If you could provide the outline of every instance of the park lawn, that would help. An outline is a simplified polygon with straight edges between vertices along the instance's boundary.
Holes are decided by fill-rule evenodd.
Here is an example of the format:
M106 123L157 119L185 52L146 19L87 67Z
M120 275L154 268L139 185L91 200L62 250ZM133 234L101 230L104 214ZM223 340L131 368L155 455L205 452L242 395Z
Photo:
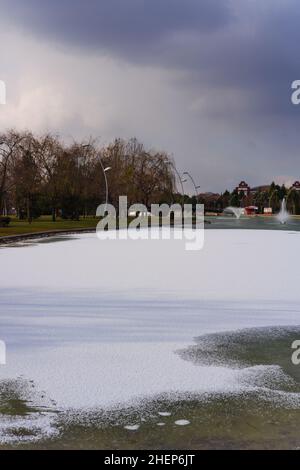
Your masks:
M0 227L0 237L27 234L60 230L94 229L95 229L99 219L93 217L89 217L85 218L81 217L79 221L69 220L65 220L58 218L56 222L52 222L51 216L43 216L38 219L34 220L30 225L26 220L20 220L14 217L11 217L11 221L8 227Z

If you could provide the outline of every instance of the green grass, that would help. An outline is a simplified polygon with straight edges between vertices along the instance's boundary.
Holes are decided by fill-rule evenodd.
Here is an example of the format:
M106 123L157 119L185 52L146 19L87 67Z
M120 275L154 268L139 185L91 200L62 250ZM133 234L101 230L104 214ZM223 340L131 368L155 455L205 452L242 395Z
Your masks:
M43 216L35 220L30 224L26 221L11 217L11 221L8 227L0 227L0 237L27 234L42 232L61 230L71 230L95 228L99 219L91 217L83 218L82 216L79 221L67 220L60 219L58 218L56 222L52 222L51 216Z

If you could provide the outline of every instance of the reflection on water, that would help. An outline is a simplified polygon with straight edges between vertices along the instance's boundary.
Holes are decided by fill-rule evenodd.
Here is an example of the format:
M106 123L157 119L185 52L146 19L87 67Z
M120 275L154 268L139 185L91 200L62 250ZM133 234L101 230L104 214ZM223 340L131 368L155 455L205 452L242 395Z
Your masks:
M267 449L294 449L300 447L300 366L294 366L291 361L291 343L296 339L300 339L300 327L295 327L251 329L230 333L207 335L196 340L196 344L178 352L184 360L193 361L196 365L213 365L220 364L242 369L266 366L265 372L254 376L253 390L234 394L220 394L181 396L162 396L151 400L145 400L135 405L108 411L95 410L87 412L73 410L56 412L54 403L52 408L35 408L21 399L22 381L0 383L1 442L3 448L13 448L19 442L19 448L130 449ZM11 419L11 428L7 423L5 429L1 428L6 419ZM279 372L274 379L273 372L274 368ZM19 426L12 423L21 419Z

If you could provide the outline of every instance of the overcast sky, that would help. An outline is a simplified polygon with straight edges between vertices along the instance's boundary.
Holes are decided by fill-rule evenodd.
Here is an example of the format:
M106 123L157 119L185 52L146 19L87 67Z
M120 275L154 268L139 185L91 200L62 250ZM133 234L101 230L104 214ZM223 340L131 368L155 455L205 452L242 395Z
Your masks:
M7 85L7 106L0 106L0 128L29 128L38 132L52 131L61 133L65 139L96 136L105 144L115 137L137 137L151 147L165 150L174 155L179 171L189 170L204 190L221 191L227 188L232 190L241 179L245 179L252 185L267 183L273 180L291 182L300 178L299 152L300 108L291 104L291 83L300 77L300 15L299 0L44 0L0 0L0 46L1 50L0 77Z

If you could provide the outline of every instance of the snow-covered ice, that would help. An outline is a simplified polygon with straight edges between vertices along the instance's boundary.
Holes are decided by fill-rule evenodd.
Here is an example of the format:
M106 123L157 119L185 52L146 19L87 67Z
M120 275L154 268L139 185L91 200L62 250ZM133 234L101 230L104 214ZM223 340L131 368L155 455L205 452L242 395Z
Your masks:
M139 298L153 298L160 301L164 298L231 301L243 300L248 301L298 301L300 296L297 277L298 271L300 232L229 230L207 230L205 234L205 245L201 251L185 251L185 242L173 240L107 241L99 241L94 234L80 235L74 240L52 243L42 243L24 248L2 248L0 252L1 274L1 289L32 289L37 293L43 290L69 292L74 296L82 291L90 290L91 294L109 295L110 302L124 296L135 301Z
M93 233L55 243L35 243L22 247L0 248L0 339L7 343L7 366L0 366L0 380L17 379L32 381L36 390L58 409L78 409L105 408L163 394L234 392L248 386L245 378L254 371L232 369L225 366L200 366L182 359L176 351L192 344L194 338L205 334L254 327L300 324L299 249L300 233L274 231L210 230L205 232L205 244L203 250L189 252L184 249L184 241L169 240L151 241L99 241Z

